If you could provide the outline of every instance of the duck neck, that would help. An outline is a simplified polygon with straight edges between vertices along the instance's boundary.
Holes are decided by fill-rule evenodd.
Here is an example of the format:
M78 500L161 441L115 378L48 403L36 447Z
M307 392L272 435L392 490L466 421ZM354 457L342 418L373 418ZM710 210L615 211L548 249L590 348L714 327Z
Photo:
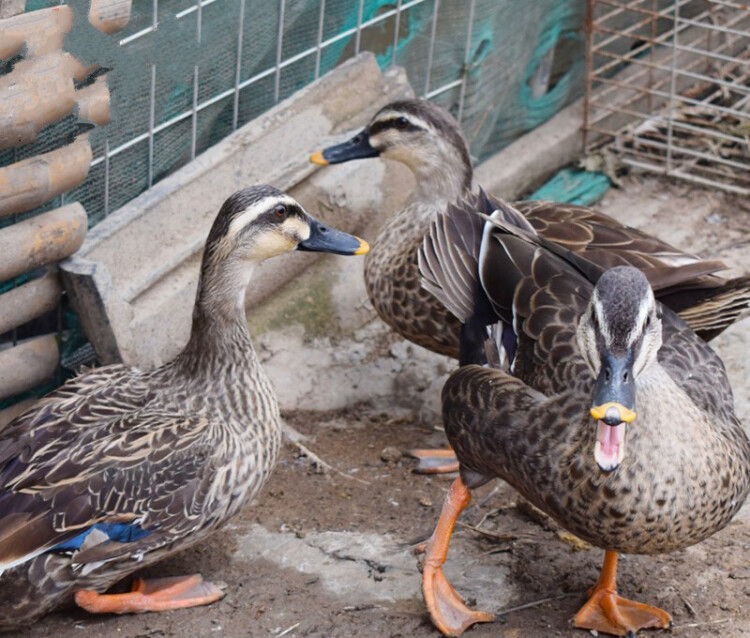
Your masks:
M471 168L451 166L444 164L438 164L432 165L421 164L411 167L416 179L416 185L412 199L442 207L460 198L471 188L472 176Z
M455 201L472 188L473 171L468 147L462 135L458 134L455 143L440 137L434 144L420 149L419 153L400 154L396 153L392 157L405 163L415 176L416 184L412 199L442 209L448 204Z
M412 199L424 202L431 202L440 207L455 201L471 189L473 173L467 150L463 154L456 149L451 147L440 154L427 158L420 158L420 161L409 163L416 180L416 186Z
M234 366L238 363L252 365L256 360L247 325L245 307L246 290L255 266L255 262L225 260L217 263L204 258L198 285L190 339L180 356L182 367L193 376L215 375L222 366Z

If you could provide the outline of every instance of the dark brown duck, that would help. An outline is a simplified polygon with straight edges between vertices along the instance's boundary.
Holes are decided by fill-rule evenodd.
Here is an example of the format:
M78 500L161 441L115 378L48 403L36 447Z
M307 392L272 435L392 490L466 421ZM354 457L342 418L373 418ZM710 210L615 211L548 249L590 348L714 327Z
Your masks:
M478 197L464 202L434 223L419 258L426 285L467 326L462 339L462 359L483 361L483 348L495 348L497 360L506 360L507 370L471 364L453 373L443 388L443 415L446 434L460 461L460 478L453 483L435 533L428 544L422 587L434 623L445 635L456 636L473 623L493 620L493 615L469 610L441 573L453 524L470 499L470 489L500 477L571 532L606 551L603 571L586 604L573 620L576 626L619 635L630 635L644 627L667 627L672 619L663 610L617 597L615 578L618 552L652 554L674 551L696 543L725 527L744 501L750 488L750 444L735 414L731 390L722 361L675 312L656 300L647 279L640 270L624 265L607 270L537 235L526 218L513 208Z

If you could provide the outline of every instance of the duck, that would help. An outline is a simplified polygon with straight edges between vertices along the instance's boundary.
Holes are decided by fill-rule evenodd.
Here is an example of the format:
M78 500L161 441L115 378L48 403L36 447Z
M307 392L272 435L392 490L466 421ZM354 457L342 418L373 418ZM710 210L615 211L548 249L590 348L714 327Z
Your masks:
M700 542L725 527L744 502L750 489L750 443L735 412L730 384L722 360L679 315L657 299L643 271L625 264L607 269L539 235L520 210L480 195L460 201L432 224L418 258L425 284L468 329L462 335L462 356L467 362L451 374L442 389L442 411L446 435L459 461L459 476L451 485L434 532L426 546L421 587L432 622L445 636L458 636L474 623L493 621L493 613L469 609L443 573L454 523L470 501L472 490L497 478L506 482L572 534L605 551L602 571L572 623L577 627L632 638L640 629L670 627L671 617L667 611L617 595L617 557L622 553L652 555L675 551ZM503 349L505 365L488 365L481 348Z
M421 286L417 255L431 222L443 213L448 205L474 190L474 176L468 144L458 123L447 110L425 99L414 98L392 102L379 110L362 130L345 142L324 148L311 155L310 161L319 165L331 165L358 159L385 157L405 165L414 175L415 187L407 203L385 223L365 260L365 283L370 301L381 319L400 335L415 344L442 355L459 359L461 324L430 292ZM727 268L721 261L704 259L678 249L648 234L627 226L593 208L549 201L521 201L514 204L541 236L597 262L602 266L633 265L645 273L659 299L681 315L702 338L711 340L740 318L750 306L750 277L725 279L714 274ZM418 473L453 472L456 468L455 458L449 450L420 450L410 452L419 459Z
M74 603L91 613L134 613L169 610L213 603L224 595L221 588L197 575L134 581L131 592L117 594L101 593L125 576L206 538L240 510L265 485L278 457L281 438L279 410L274 390L261 366L247 328L244 294L258 263L293 250L362 255L369 249L364 240L328 227L308 214L293 198L268 185L257 185L236 192L224 202L209 232L202 259L189 341L175 359L149 372L119 363L81 372L6 426L0 439L0 631L28 625L47 612Z

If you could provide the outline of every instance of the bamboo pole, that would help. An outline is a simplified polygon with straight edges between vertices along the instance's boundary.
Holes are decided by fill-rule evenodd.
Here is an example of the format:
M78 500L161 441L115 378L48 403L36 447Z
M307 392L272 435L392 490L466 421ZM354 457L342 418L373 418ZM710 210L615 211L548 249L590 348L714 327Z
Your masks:
M0 335L28 322L56 308L59 302L62 289L57 273L47 272L44 276L24 284L0 295Z
M64 36L71 29L73 22L73 9L67 5L59 5L51 8L28 12L0 20L0 59L5 60L21 52L26 44L26 59L53 52L61 49Z
M57 367L59 359L59 352L55 335L50 334L34 338L0 352L0 400L19 394L44 383L52 379Z
M87 176L92 157L92 152L86 135L82 135L71 144L49 152L0 168L0 217L13 213L31 210L58 195L74 188L84 181Z
M3 257L0 261L0 281L6 281L23 273L60 260L74 253L82 245L87 229L87 219L85 211L79 203L74 203L23 221L0 230L0 253Z

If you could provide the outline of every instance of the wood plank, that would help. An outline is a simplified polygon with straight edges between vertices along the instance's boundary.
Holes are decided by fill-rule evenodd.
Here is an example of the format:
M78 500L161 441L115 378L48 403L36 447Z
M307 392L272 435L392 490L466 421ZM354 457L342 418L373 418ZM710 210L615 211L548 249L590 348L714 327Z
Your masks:
M10 226L0 230L0 253L4 257L0 261L0 281L6 281L23 273L60 260L74 253L82 245L87 229L87 218L83 207L78 203L73 203Z
M84 87L76 92L76 101L78 105L78 114L79 120L86 120L100 126L107 124L110 120L110 95L106 80L106 76L99 76L93 83Z
M0 19L9 18L21 14L25 11L25 0L0 0Z

